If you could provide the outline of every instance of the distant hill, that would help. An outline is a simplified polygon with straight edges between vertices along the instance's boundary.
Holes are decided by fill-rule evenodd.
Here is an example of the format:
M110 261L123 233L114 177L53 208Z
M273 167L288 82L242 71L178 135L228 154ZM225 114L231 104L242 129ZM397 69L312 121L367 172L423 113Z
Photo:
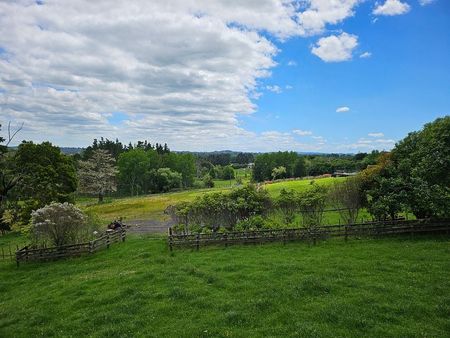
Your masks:
M85 148L75 147L60 147L61 152L67 155L69 155L78 154L82 152Z

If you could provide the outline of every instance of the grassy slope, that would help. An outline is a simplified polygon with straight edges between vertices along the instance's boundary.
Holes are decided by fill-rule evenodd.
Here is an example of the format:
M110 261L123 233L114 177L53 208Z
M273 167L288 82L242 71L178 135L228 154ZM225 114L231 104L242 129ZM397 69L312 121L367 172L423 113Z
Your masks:
M0 263L0 336L7 337L56 336L87 336L218 337L258 337L277 336L328 337L332 336L351 337L362 336L445 337L450 333L450 240L420 238L338 241L327 241L315 246L299 243L203 249L199 251L177 251L170 255L163 240L135 237L93 256L50 263L22 265L18 270L12 263Z
M119 217L123 217L127 220L148 218L161 219L164 217L163 212L167 206L178 203L182 201L190 201L202 194L215 191L225 191L231 188L229 181L216 181L216 186L211 189L190 190L178 192L116 199L103 204L97 204L95 199L81 199L78 204L83 207L86 211L92 211L99 215L101 219L107 222ZM272 196L277 196L282 188L289 189L302 190L307 189L310 185L310 180L299 180L295 181L288 181L269 184L265 186ZM337 180L342 180L342 178L324 178L315 180L315 182L321 185L330 185Z

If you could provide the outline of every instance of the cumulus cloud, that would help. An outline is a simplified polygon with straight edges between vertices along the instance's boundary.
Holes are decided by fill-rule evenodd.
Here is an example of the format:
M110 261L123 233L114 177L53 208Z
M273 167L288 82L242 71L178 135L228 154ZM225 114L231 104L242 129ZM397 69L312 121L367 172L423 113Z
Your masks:
M282 90L278 85L270 85L266 86L267 87L265 88L269 91L279 94L283 91Z
M343 21L345 19L354 15L354 7L363 1L359 0L311 0L307 9L297 14L298 20L300 23L303 34L308 35L320 33L325 29L326 25L331 24L336 24Z
M344 144L339 144L335 145L335 151L348 152L354 152L369 151L377 149L378 150L385 150L387 151L393 148L395 144L395 140L390 139L378 138L373 138L369 139L363 138L359 138L356 142Z
M358 57L363 58L370 58L372 54L373 53L367 52L365 52L359 55L361 56Z
M279 51L275 43L297 36L307 36L319 33L353 15L359 0L312 0L298 1L272 0L220 1L198 0L149 1L139 0L99 1L77 0L43 1L21 0L0 3L0 119L26 122L22 137L37 141L50 140L61 145L88 145L94 137L102 136L129 141L145 138L153 142L168 142L174 149L220 149L224 147L245 150L297 149L318 150L318 144L303 144L296 142L292 135L272 135L272 141L277 137L280 144L269 141L267 135L249 132L240 126L239 117L257 111L255 100L259 95L261 79L269 77L276 64L274 58ZM335 38L353 41L356 45L355 37L344 33ZM117 111L124 117L113 123L111 118ZM348 41L337 49L354 49ZM318 45L318 53L326 52ZM333 61L343 56L335 56Z
M358 37L355 35L344 33L337 35L333 35L319 39L315 46L313 46L311 52L326 62L339 62L348 60L352 58L352 54L353 50L358 44Z
M312 131L303 130L297 129L296 129L292 131L295 134L301 136L309 136L313 134Z
M346 106L341 106L343 107L338 107L336 110L337 113L342 113L349 112L350 110L350 108Z
M372 14L379 15L383 15L388 16L399 15L407 13L410 9L410 6L406 3L399 0L387 0L382 4L378 3L374 9Z

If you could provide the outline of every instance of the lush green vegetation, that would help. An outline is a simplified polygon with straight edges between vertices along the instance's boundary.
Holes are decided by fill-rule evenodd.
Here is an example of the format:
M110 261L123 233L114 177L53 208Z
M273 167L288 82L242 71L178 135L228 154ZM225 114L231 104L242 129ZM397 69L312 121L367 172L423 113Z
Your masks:
M90 198L82 197L77 200L77 204L86 211L95 213L103 220L107 222L123 216L125 220L138 219L161 219L165 218L164 211L169 205L173 205L182 202L187 202L192 201L196 198L210 192L226 191L235 187L236 180L215 180L215 187L211 189L184 190L182 191L133 197L117 198L106 198L103 204L98 204L96 198ZM295 180L291 181L282 181L270 184L264 186L272 197L277 197L282 189L292 189L298 191L303 191L311 186L311 180ZM340 182L346 178L322 178L314 180L317 185L329 186L336 182ZM330 222L338 222L340 218L336 215L326 215L326 217L331 216ZM242 175L243 171L238 171L238 175ZM365 216L368 219L367 213Z
M364 189L367 196L367 206L372 215L379 219L393 218L401 212L412 212L417 218L427 218L431 217L446 218L450 217L450 116L445 116L425 125L422 130L411 133L397 144L391 153L385 154L378 161L377 166L364 170L362 174Z
M400 238L374 240L328 241L312 246L302 243L276 244L203 249L199 251L179 251L169 254L164 240L142 237L135 237L92 256L50 263L24 264L17 269L12 262L0 262L0 335L12 337L53 336L63 337L80 336L224 337L265 337L269 336L340 337L368 336L373 337L401 336L406 337L445 337L450 330L450 274L450 243L448 239Z

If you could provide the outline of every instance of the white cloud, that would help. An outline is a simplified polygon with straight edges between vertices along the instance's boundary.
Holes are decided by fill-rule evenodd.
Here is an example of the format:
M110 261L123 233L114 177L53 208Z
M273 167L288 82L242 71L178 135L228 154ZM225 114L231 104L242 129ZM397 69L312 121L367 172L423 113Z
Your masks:
M353 8L363 0L311 0L309 1L302 1L309 4L309 7L305 10L297 14L298 20L304 35L310 35L320 33L324 31L326 25L332 24L333 25L341 22L345 19L354 15Z
M348 60L352 58L352 54L353 50L358 44L358 37L355 35L344 33L337 35L333 35L319 39L315 46L313 46L311 52L326 62L339 62Z
M282 93L282 89L277 85L268 85L267 84L266 89L270 91L278 94Z
M425 6L430 4L436 1L434 0L419 0L419 2L421 6Z
M313 134L312 131L303 130L297 129L296 129L292 131L295 134L301 136L309 136Z
M373 55L372 54L371 52L365 52L359 55L361 56L358 57L363 58L369 58Z
M295 61L291 60L289 61L288 61L287 65L290 66L297 66L297 62Z
M400 0L386 0L383 5L378 3L373 11L373 14L378 15L384 15L389 16L405 14L406 13L410 10L410 6L405 2L401 2Z
M342 113L349 112L350 110L350 108L346 106L342 106L344 107L338 107L336 110L337 113Z
M94 137L104 136L129 141L146 138L152 142L167 142L172 148L181 150L233 148L252 151L285 149L318 150L318 145L296 143L293 136L277 135L284 143L267 142L267 135L250 132L239 126L239 116L251 114L257 110L255 100L259 97L261 80L270 76L278 50L276 42L296 36L306 36L319 33L353 15L359 0L309 0L305 1L267 0L226 1L192 0L153 0L105 1L71 0L49 1L40 6L31 0L0 2L0 120L27 121L20 137L37 141L49 140L59 145L82 146L89 144ZM124 115L120 122L110 123L115 111Z
M371 137L384 137L384 134L380 132L372 132L374 133L369 133L368 136Z
M288 90L293 89L293 86L289 85L286 85L285 88L286 89Z

